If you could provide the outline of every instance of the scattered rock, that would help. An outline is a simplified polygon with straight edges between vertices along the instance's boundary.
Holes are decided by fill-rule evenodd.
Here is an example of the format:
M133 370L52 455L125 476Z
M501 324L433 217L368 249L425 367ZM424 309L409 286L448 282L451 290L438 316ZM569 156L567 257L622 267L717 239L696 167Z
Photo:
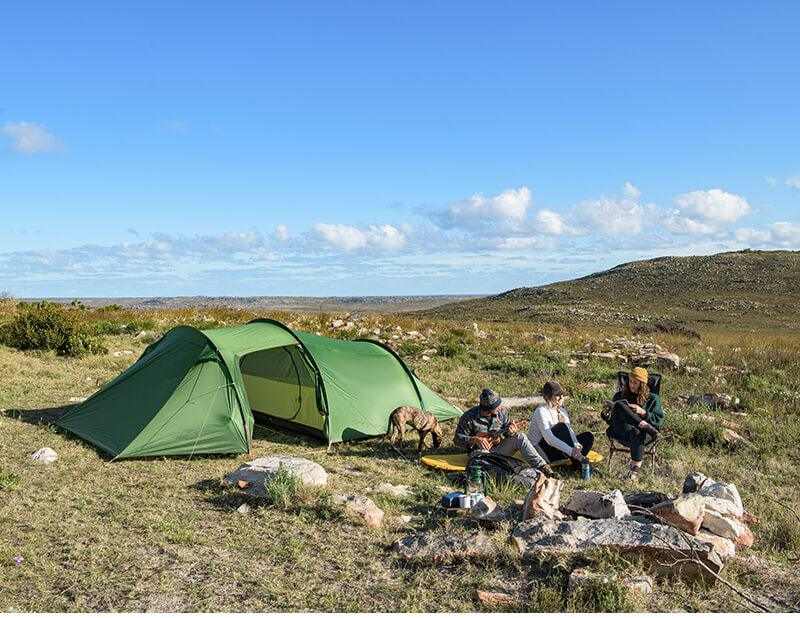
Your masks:
M697 367L689 366L684 366L683 372L687 375L698 375L702 374L702 369Z
M611 386L605 383L595 382L590 382L585 385L586 390L607 390L611 388Z
M661 369L665 369L676 370L680 369L681 361L680 357L676 354L667 352L657 352L656 357L656 366Z
M318 464L305 458L279 455L259 458L242 465L236 470L225 476L222 482L224 486L239 486L240 481L247 483L246 487L241 489L247 493L257 497L266 497L265 483L268 479L275 475L281 466L299 478L304 485L313 486L323 486L327 484L328 475L324 468Z
M691 395L686 398L688 405L704 405L714 409L723 410L738 410L740 406L740 399L724 393L706 393L702 395Z
M384 482L375 487L372 491L372 493L387 495L397 498L408 498L413 497L413 490L411 486L405 485L395 485Z
M373 501L366 497L357 495L350 495L334 494L333 499L335 503L343 506L347 515L353 520L363 523L370 528L380 528L382 525L384 513Z
M408 562L421 562L439 564L458 563L468 558L475 559L487 559L492 558L497 554L497 549L488 536L481 532L465 535L459 535L438 530L434 531L413 534L397 540L392 546L393 550L399 554L400 558Z
M587 585L608 584L616 580L615 574L603 574L583 568L577 568L570 573L568 581L567 594L571 597Z
M547 343L551 341L551 338L543 334L536 334L534 338L537 343Z
M423 351L422 354L426 356L434 356L438 354L438 349L436 348L431 348Z
M628 517L631 513L620 490L615 490L607 494L595 491L575 490L562 510L574 514L596 519Z
M698 494L685 494L673 501L669 501L656 505L652 508L652 512L657 516L667 522L668 524L680 529L694 536L699 532L704 517L705 503L705 498Z
M49 447L43 447L35 452L31 455L31 459L39 463L44 464L50 464L58 460L59 456L55 450Z
M752 442L745 438L729 427L725 427L722 431L722 438L724 442L730 446L734 446L742 444L749 446L753 446Z
M523 559L534 559L543 554L579 554L603 547L625 554L636 554L651 560L653 568L658 569L665 563L672 563L676 560L685 558L687 552L694 555L716 574L722 569L723 562L711 547L673 528L657 524L645 523L632 519L605 519L593 520L583 519L575 521L530 520L519 523L513 530L512 539ZM680 574L687 578L708 577L708 573L696 564L687 562L668 567L668 572Z
M483 606L491 608L498 607L505 607L517 605L518 601L511 595L507 593L477 590L475 592L475 600Z
M243 503L237 508L237 512L243 515L247 515L251 512L251 508L247 503Z
M341 319L336 319L332 321L330 325L332 329L337 329L341 328L345 326L345 321Z

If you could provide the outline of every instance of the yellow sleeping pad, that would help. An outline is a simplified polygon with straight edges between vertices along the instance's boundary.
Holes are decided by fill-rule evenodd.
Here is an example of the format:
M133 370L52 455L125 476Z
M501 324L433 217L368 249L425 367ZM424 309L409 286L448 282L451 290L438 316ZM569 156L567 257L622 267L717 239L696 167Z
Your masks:
M461 471L465 470L468 459L468 453L457 453L455 454L435 454L424 456L420 460L423 465L433 469L447 471ZM603 455L593 450L588 453L589 462L594 465L603 461ZM568 458L550 463L551 467L558 467L567 465L571 462ZM523 460L518 456L514 456L518 459Z

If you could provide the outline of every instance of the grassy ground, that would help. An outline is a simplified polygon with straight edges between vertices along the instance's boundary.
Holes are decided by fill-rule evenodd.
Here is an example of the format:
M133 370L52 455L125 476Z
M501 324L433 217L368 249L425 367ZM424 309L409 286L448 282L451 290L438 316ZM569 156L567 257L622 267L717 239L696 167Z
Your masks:
M346 445L330 456L318 442L258 427L251 456L109 462L103 454L49 425L26 422L16 410L40 410L67 405L72 397L85 397L136 359L150 337L134 336L140 326L159 332L180 321L205 326L246 321L247 312L205 311L128 312L111 309L81 313L83 320L134 327L102 329L123 334L102 336L109 353L73 359L0 347L0 438L0 609L26 611L263 611L267 610L474 611L476 588L511 592L519 602L513 609L533 611L598 610L707 611L743 609L729 590L661 579L654 594L645 598L604 594L569 602L564 594L570 564L521 564L507 548L508 528L492 532L499 551L490 563L410 567L398 561L387 547L406 530L469 526L441 516L435 507L447 478L398 457L377 440ZM738 485L747 509L760 518L755 546L728 564L723 575L738 586L800 604L800 579L796 573L800 539L800 511L800 469L795 463L800 434L800 336L738 332L703 332L703 340L663 335L651 338L703 370L698 376L668 371L663 393L669 422L679 436L654 471L646 469L638 487L676 493L686 473L696 470ZM401 341L397 345L426 384L461 405L473 400L487 384L507 396L531 395L554 374L567 387L574 424L596 430L600 451L607 449L598 404L609 395L618 366L605 360L569 368L567 352L630 331L546 326L544 331L529 323L479 324L488 336L477 338L470 322L462 325L406 317L368 316L359 324L367 329L395 327L429 333L427 342ZM277 453L301 455L319 462L330 472L330 489L301 497L289 509L253 502L249 515L235 511L245 498L219 486L221 476L253 457ZM735 417L752 446L727 447L713 430L686 417L693 412L678 400L678 394L725 392L740 397L748 417ZM364 493L382 481L413 485L414 499L374 498L388 515L384 529L372 530L350 523L329 501L330 492ZM303 329L324 332L330 316L278 315ZM622 572L641 568L609 554L590 558L597 568ZM61 459L51 466L36 465L28 456L43 445L55 448ZM590 481L595 488L632 488L608 473ZM443 353L424 363L420 353L425 347L436 347ZM495 496L507 501L522 494L504 486ZM609 384L606 391L589 388L590 381ZM569 476L565 496L581 482ZM414 516L409 525L398 520L405 513ZM552 340L537 344L540 331ZM6 317L15 310L6 303Z

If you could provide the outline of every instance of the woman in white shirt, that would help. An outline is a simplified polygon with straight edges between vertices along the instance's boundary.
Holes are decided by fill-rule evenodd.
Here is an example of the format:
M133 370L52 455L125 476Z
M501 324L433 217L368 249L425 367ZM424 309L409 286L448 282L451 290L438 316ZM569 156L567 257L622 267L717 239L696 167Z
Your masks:
M586 432L576 435L571 425L567 411L563 405L564 391L557 381L548 381L541 391L546 402L534 411L529 424L528 436L531 443L544 457L549 463L569 458L575 463L579 463L587 456L593 445L594 437L591 432Z

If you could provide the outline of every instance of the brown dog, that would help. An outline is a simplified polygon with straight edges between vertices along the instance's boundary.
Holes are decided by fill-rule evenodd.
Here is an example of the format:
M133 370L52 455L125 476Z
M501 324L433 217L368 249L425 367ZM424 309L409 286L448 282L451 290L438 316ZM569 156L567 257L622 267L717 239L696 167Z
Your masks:
M422 452L425 446L425 439L428 433L432 434L433 447L438 449L442 441L442 430L438 421L433 415L411 406L400 406L392 411L389 418L389 426L385 438L389 440L393 447L402 446L407 424L417 431L419 435L418 453Z

